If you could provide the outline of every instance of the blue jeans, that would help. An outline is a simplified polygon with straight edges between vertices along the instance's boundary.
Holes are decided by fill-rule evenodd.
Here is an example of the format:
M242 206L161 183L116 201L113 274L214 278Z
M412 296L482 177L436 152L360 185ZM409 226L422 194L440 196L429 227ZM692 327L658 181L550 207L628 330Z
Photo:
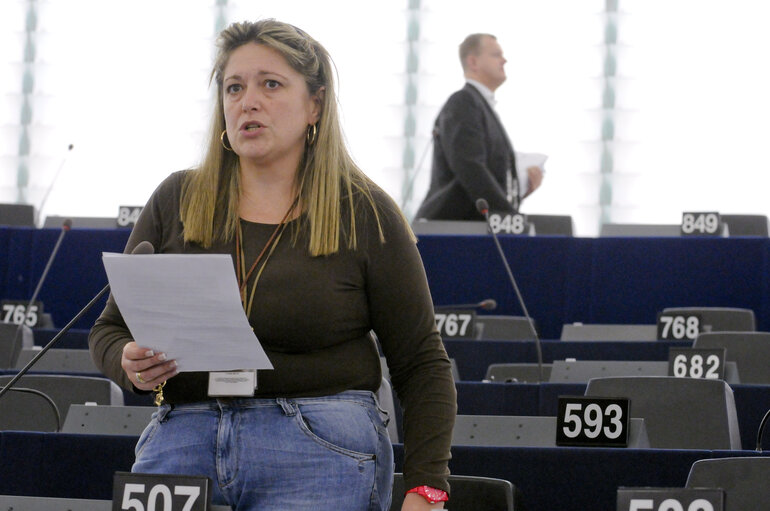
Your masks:
M161 405L136 444L136 458L132 472L196 475L208 476L212 481L212 503L229 506L235 510L284 511L289 510L370 511L388 511L390 504L394 468L392 447L386 430L387 414L379 408L373 393L365 391L348 391L335 395L315 398L279 399L230 398L181 405Z

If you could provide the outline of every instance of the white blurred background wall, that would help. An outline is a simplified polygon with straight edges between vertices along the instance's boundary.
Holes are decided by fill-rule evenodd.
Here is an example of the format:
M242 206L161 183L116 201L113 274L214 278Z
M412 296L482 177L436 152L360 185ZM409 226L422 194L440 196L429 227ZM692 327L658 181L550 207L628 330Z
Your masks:
M296 24L328 48L337 66L339 99L350 149L365 171L412 216L427 189L430 171L430 133L436 113L448 96L463 83L456 47L468 33L494 33L506 52L508 80L497 91L498 109L517 151L547 153L546 178L541 189L523 203L523 213L572 214L578 236L595 236L602 222L641 223L679 223L682 211L770 214L766 177L770 168L765 152L770 135L770 74L768 67L770 4L764 0L411 0L352 0L261 2L251 0L1 0L0 17L0 202L33 204L45 216L116 216L119 205L142 205L160 181L171 172L195 165L200 157L213 99L208 84L215 34L230 22L270 17Z

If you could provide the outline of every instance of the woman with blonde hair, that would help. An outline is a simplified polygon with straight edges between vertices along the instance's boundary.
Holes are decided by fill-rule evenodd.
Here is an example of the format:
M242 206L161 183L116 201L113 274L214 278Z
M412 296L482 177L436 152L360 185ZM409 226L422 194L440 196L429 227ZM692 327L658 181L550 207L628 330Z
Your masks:
M441 508L447 496L449 448L457 401L449 361L436 328L430 294L413 233L395 203L356 166L345 145L338 117L331 59L322 45L294 26L273 20L232 24L220 34L212 78L218 90L207 154L199 168L173 173L153 193L131 233L125 252L148 240L159 253L231 253L244 310L274 369L257 373L254 392L235 386L212 391L210 373L185 371L183 364L134 341L112 296L91 331L89 342L93 358L102 371L124 388L141 393L153 393L159 408L137 443L134 472L207 475L213 482L213 502L241 510L389 510L394 467L392 447L386 427L391 418L380 408L375 394L382 384L380 352L385 356L393 387L403 408L404 476L407 491L402 510L416 511Z

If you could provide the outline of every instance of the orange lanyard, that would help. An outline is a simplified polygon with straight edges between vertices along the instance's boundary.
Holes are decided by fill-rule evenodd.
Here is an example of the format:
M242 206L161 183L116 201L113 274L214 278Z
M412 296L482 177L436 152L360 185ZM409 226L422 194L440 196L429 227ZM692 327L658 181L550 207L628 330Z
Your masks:
M236 270L241 298L242 303L248 317L252 308L255 291L262 272L279 241L282 234L285 229L287 220L298 203L299 197L297 197L292 204L279 224L278 224L265 245L255 259L249 270L244 275L245 269L245 253L242 241L241 224L239 223L236 232ZM247 305L247 285L249 279L267 251L267 255L255 278Z

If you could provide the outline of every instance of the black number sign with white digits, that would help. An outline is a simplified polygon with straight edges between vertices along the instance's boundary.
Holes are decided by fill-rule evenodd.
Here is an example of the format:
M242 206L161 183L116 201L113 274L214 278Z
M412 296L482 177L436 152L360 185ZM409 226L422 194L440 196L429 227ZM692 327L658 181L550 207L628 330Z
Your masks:
M37 301L30 305L28 301L16 300L1 300L0 305L2 312L2 317L0 321L18 325L23 323L30 328L37 326L43 313L43 302Z
M695 340L702 328L702 320L699 314L671 314L662 312L658 314L657 329L657 336L659 340Z
M440 312L436 312L435 315L436 322L439 333L443 338L474 338L474 333L476 316L475 311L463 310L443 310Z
M681 234L685 236L695 235L702 236L717 236L721 234L722 228L722 224L720 216L718 212L684 212L682 216L681 230Z
M117 223L118 227L133 227L144 207L138 206L120 206L118 212Z
M724 511L724 490L716 488L656 488L652 487L630 488L620 487L617 492L617 511Z
M529 225L526 216L518 213L514 214L506 213L491 213L489 216L489 224L494 233L521 234L527 234L529 231Z
M208 511L210 507L210 480L204 476L187 476L177 475L116 472L113 479L113 496L112 511Z
M669 348L669 376L694 378L713 379L724 379L726 350L725 348Z
M624 447L628 446L629 410L629 400L625 398L611 398L576 396L560 396L558 402L556 446L585 446Z

